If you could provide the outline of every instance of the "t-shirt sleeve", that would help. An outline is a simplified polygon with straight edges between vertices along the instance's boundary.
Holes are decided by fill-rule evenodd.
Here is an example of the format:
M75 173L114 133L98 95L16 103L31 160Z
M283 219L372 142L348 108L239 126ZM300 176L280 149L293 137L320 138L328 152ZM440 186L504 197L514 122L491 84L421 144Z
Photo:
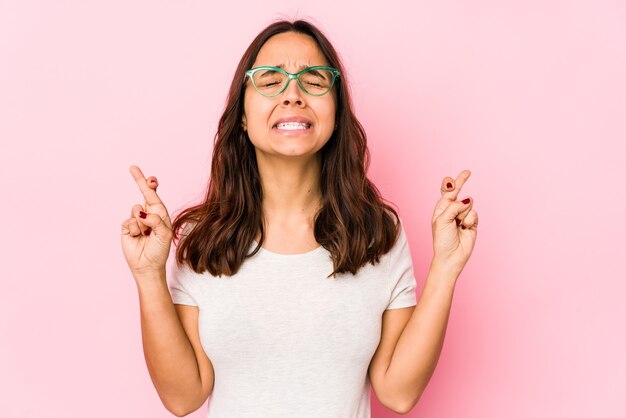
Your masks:
M389 266L388 273L389 271L390 288L391 292L390 301L386 309L395 309L413 306L417 304L416 293L416 280L414 276L412 260L408 240L401 222L399 236L394 246L390 251L388 260Z
M173 303L194 306L199 306L192 294L194 288L192 280L198 280L198 278L193 276L195 273L185 264L179 267L176 262L176 260L174 260L170 268L169 281L169 288Z

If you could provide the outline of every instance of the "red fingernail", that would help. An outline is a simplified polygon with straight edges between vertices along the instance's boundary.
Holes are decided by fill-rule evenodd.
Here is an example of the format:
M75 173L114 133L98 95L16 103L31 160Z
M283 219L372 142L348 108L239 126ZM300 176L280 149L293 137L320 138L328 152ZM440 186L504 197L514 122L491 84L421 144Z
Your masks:
M466 204L470 203L470 198L467 198L463 200L462 203Z
M449 181L446 186L448 189L452 189L453 187L451 183Z
M455 219L457 227L460 223L462 222L458 219Z
M462 229L466 229L466 228L463 224L461 227Z
M148 236L151 232L151 228L149 227L144 231L144 235Z
M145 212L141 211L140 212L139 214L140 218L145 219L147 215Z
M151 179L151 183L157 184L155 183L157 183L156 179Z

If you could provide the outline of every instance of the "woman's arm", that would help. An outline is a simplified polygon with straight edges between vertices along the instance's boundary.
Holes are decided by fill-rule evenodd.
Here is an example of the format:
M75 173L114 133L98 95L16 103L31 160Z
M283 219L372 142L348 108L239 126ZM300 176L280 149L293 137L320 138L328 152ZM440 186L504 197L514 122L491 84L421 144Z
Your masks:
M441 352L449 317L456 282L469 258L473 250L477 236L478 214L473 208L474 200L470 197L457 201L458 194L471 174L470 170L463 170L456 179L445 177L441 185L441 197L435 207L432 219L433 243L434 254L424 288L417 305L399 339L386 374L387 383L397 392L401 411L409 411L419 399L433 373Z
M183 416L198 409L207 399L212 390L214 381L214 373L212 365L201 347L197 326L198 308L179 305L175 308L168 289L165 271L151 277L135 277L139 295L143 346L146 363L153 383L164 406L176 416Z
M385 378L388 390L396 394L397 399L401 400L398 409L400 413L406 413L411 410L418 401L433 374L441 352L446 331L457 275L445 268L441 268L432 263L425 285L415 309L410 317L399 338L388 367Z

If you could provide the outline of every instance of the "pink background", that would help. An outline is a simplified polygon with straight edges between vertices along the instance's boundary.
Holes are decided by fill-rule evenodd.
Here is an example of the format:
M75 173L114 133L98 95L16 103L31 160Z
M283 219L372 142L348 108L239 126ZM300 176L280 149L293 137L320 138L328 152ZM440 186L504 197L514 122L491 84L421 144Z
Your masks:
M357 113L368 133L372 159L370 175L386 197L397 204L409 233L419 291L423 284L432 252L430 220L442 178L469 168L473 173L460 196L472 196L481 221L475 251L458 283L442 355L429 387L409 417L626 417L626 323L624 242L626 105L626 5L621 1L596 0L576 1L375 2L301 1L229 1L217 6L208 1L0 1L0 183L2 194L3 241L0 304L0 417L168 417L149 378L142 352L137 291L120 249L120 225L141 197L127 169L133 163L160 180L160 194L172 214L201 197L207 180L212 141L234 69L246 46L264 26L279 16L313 18L342 54L352 86ZM396 416L372 400L374 418ZM190 416L204 417L206 406Z

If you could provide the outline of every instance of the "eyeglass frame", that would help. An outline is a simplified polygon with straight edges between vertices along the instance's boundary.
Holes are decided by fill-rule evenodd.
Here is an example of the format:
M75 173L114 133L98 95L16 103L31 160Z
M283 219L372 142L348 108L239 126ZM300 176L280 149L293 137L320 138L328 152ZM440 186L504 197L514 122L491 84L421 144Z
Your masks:
M335 80L341 75L338 69L330 66L313 66L304 68L297 73L290 73L279 67L271 66L260 66L249 69L245 72L244 81L249 77L253 86L258 93L265 97L276 97L286 90L292 79L296 79L299 86L304 92L312 96L320 97L330 92L335 84ZM284 87L277 93L272 95L267 95L259 91L254 81L253 74L258 71L263 69L270 70L274 70L280 72L288 77ZM332 77L329 89L325 92L320 94L314 94L307 91L300 81L300 75L311 70L328 70L332 75Z

